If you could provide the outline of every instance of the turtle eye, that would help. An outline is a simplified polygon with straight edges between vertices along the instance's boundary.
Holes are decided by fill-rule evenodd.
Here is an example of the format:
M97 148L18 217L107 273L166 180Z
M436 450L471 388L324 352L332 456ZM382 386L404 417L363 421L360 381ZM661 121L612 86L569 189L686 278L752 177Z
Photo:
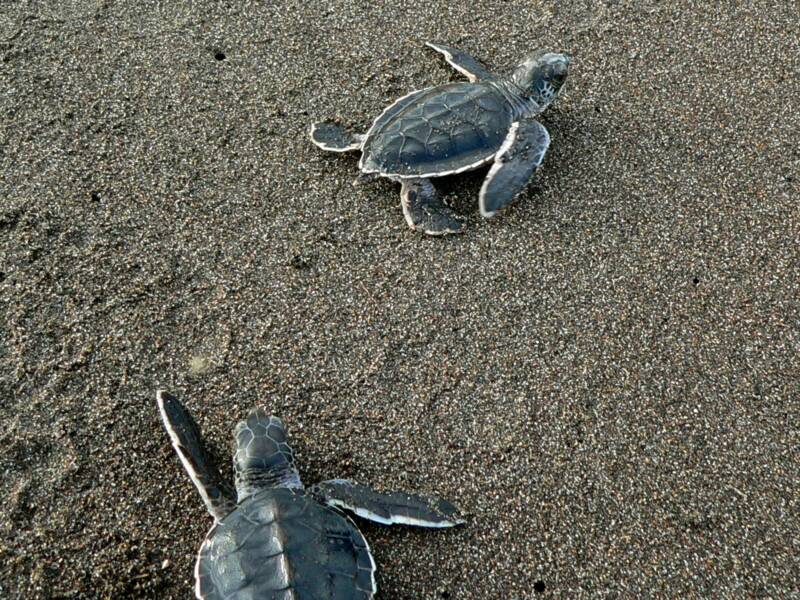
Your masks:
M567 74L565 70L561 70L559 69L554 72L552 76L552 81L554 85L559 86L563 84L566 78Z

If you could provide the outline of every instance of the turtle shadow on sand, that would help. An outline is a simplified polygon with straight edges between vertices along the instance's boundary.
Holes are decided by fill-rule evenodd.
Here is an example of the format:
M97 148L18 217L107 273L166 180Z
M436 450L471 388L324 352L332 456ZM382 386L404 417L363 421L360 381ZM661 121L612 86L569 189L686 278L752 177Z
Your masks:
M565 103L557 106L547 114L546 122L549 129L554 132L553 137L558 143L548 156L548 171L557 171L559 176L569 175L568 166L573 162L581 164L585 162L585 157L582 152L584 148L590 145L587 140L591 139L602 126L593 118L594 112L589 109L576 107Z
M542 162L550 143L550 134L534 117L544 111L558 96L566 80L571 58L564 54L537 51L521 61L509 75L504 77L493 74L471 56L454 48L428 42L430 47L442 54L450 65L467 77L468 82L448 83L412 92L398 99L379 115L365 134L352 133L332 121L311 124L310 135L312 142L322 149L333 152L362 152L358 165L363 177L383 177L401 184L401 206L407 222L412 229L435 235L462 232L464 219L442 200L431 180L490 166L479 192L479 205L482 216L490 217L509 203L523 190Z

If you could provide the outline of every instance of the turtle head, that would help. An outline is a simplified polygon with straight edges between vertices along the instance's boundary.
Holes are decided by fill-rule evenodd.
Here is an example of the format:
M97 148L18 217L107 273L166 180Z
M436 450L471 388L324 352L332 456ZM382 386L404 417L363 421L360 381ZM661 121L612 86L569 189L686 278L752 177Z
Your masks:
M546 107L559 95L565 84L571 59L568 55L560 53L553 53L540 50L525 58L516 68L511 77L514 84L522 91L522 95L534 101L542 110Z

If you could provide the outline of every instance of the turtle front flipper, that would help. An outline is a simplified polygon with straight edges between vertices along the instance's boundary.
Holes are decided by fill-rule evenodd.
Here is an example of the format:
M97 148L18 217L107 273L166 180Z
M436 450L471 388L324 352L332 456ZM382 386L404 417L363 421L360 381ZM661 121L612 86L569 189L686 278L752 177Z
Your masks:
M464 523L463 519L459 518L457 508L445 500L435 500L401 492L392 492L380 493L366 486L342 479L334 479L317 484L311 490L322 502L351 512L363 518L386 525L399 524L435 528L452 527Z
M432 183L427 179L402 179L401 202L404 215L409 226L414 230L423 231L430 235L442 235L461 232L463 228L463 218L450 208L439 196Z
M349 132L344 128L334 123L328 122L313 123L310 130L310 136L313 143L324 150L335 152L344 152L360 150L365 138L364 134L353 134Z
M523 189L542 162L550 143L549 133L540 123L531 119L513 123L503 143L497 153L493 164L483 183L479 197L481 215L491 217L500 209L509 203Z
M206 451L202 443L200 431L194 419L176 397L160 389L157 393L157 402L163 423L171 439L172 443L191 479L198 490L210 514L219 521L237 506L230 486L222 478L217 467Z
M446 61L455 69L466 76L470 82L495 80L497 78L490 72L478 61L468 54L457 49L447 46L426 41L426 45L439 52L444 56Z
M235 483L239 502L263 489L273 487L303 488L296 466L293 451L287 441L287 436L283 423L279 418L267 415L265 411L259 408L251 411L246 420L237 423L234 434L237 447L234 459Z

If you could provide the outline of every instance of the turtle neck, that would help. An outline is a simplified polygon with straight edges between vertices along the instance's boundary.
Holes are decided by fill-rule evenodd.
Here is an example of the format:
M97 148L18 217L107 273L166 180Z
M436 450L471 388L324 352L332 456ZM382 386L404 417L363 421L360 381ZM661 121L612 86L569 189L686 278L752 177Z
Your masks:
M507 79L503 80L487 82L493 87L508 101L512 109L513 117L514 121L530 117L542 112L545 107L541 105L531 98L525 96L513 80Z

